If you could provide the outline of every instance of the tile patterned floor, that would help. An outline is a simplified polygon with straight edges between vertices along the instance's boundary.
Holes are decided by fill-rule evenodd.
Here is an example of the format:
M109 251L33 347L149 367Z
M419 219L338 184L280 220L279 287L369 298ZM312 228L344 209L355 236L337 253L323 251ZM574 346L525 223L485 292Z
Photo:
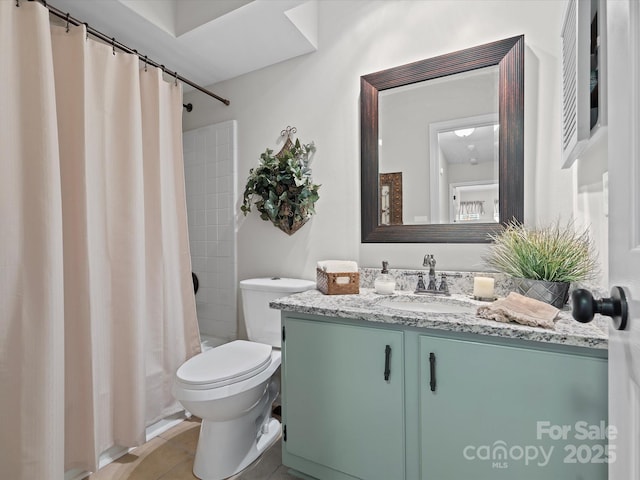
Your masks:
M88 477L88 480L197 480L192 471L193 462L198 438L200 423L198 419L188 419L176 426ZM299 478L289 473L289 469L281 464L281 442L277 441L265 454L241 473L229 480L299 480Z

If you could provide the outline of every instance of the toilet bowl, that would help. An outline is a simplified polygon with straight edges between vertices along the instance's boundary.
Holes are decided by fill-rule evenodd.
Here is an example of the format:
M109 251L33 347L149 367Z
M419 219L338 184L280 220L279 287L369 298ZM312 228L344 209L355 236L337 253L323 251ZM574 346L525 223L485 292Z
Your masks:
M279 382L271 378L280 365L280 351L264 344L238 340L207 351L192 358L178 369L173 388L174 395L190 413L201 418L202 422L193 471L198 478L209 480L224 479L242 470L251 463L279 437L280 423L270 416L271 405L278 395Z
M202 421L193 469L194 475L203 480L221 480L240 472L254 461L280 437L280 424L271 414L272 404L279 394L280 386L276 372L281 363L280 340L280 313L268 307L270 301L286 295L315 288L315 283L305 280L270 278L243 280L240 285L248 336L251 341L237 340L212 349L192 357L177 370L172 390L175 397L192 414L200 417Z

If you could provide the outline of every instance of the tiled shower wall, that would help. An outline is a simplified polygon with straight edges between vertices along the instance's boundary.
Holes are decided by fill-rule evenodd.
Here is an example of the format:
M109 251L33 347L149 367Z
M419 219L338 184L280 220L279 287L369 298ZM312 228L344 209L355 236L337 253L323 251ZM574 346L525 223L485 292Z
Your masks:
M236 196L236 121L228 121L184 132L183 137L187 205L192 267L199 279L200 287L196 297L197 312L201 334L228 340L237 338L237 271L234 203Z

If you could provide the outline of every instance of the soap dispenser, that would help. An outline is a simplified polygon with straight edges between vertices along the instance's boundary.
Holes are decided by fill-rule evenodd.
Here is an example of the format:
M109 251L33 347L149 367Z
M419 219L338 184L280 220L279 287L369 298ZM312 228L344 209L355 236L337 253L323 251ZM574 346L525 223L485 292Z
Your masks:
M375 293L385 295L390 295L394 293L395 288L396 284L395 280L388 272L388 262L383 260L381 274L375 279L374 284Z

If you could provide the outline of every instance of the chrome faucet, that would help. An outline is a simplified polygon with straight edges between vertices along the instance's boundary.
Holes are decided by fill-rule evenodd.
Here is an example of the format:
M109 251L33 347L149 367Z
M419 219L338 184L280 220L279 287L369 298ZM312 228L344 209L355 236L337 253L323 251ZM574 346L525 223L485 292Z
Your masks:
M417 284L414 293L419 294L431 294L450 295L447 280L447 275L444 273L441 274L441 280L439 288L436 283L436 273L435 269L436 261L433 254L426 254L423 261L423 266L429 267L428 274L429 278L428 285L425 286L424 273L418 272L407 273L407 275L417 275Z
M436 284L436 274L435 269L436 261L433 254L428 254L424 256L423 262L423 266L430 268L428 273L429 277L429 282L427 287L427 291L432 292L438 291Z

